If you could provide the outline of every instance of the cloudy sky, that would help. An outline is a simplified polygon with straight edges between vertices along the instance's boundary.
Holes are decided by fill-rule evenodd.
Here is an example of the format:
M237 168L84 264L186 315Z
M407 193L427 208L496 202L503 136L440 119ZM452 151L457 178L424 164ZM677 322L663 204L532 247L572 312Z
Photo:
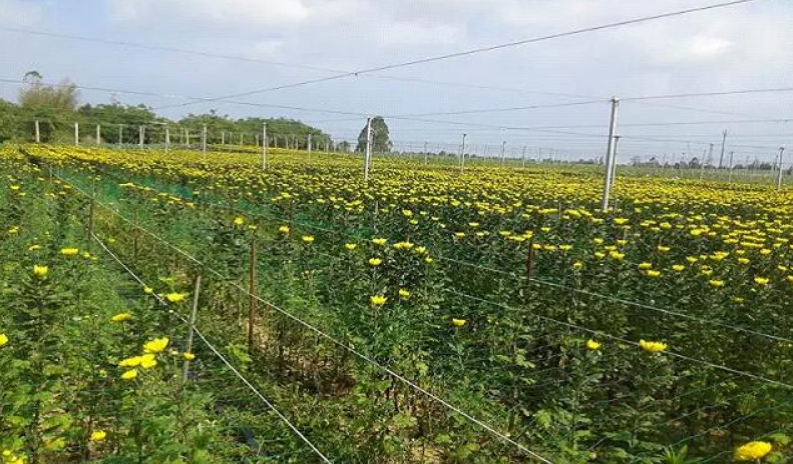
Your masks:
M97 104L115 98L125 103L146 103L170 117L213 109L232 116L288 116L315 124L337 138L355 138L367 114L408 115L579 102L610 97L793 87L793 3L783 0L759 0L742 5L447 60L238 97L234 101L258 105L211 101L184 106L184 96L212 98L321 78L338 74L601 24L710 4L718 0L660 0L649 2L617 0L4 0L0 0L0 78L20 79L27 70L38 69L49 83L68 78L80 85L155 93L170 96L149 97L84 90L81 99ZM793 92L758 94L623 103L620 109L621 152L624 157L654 153L677 157L702 152L708 143L721 143L721 130L728 129L728 151L735 151L736 161L755 156L770 158L779 145L793 146L793 123L749 122L745 120L793 118ZM565 156L603 152L609 111L606 101L584 105L474 114L409 116L423 121L391 119L392 137L401 144L446 143L452 148L465 131L469 144L493 151L505 140L511 154L543 148ZM250 58L239 60L11 32L8 27ZM20 86L0 83L0 98L14 100ZM650 123L709 122L705 124L654 126ZM277 108L268 105L308 108L312 111Z

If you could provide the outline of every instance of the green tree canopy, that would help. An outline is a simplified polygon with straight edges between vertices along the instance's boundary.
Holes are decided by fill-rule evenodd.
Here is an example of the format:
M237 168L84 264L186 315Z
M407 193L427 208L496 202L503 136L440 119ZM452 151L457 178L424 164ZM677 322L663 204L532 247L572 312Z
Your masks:
M36 71L30 71L25 74L24 80L27 84L27 87L21 90L18 98L20 106L24 108L49 108L62 111L74 111L78 105L79 97L79 93L75 85L66 80L56 85L47 85L42 83L42 75Z
M371 120L372 136L372 148L373 152L389 152L392 148L392 143L390 139L389 129L382 116L376 116ZM356 152L364 152L366 146L367 128L365 124L358 137L358 144L356 148Z

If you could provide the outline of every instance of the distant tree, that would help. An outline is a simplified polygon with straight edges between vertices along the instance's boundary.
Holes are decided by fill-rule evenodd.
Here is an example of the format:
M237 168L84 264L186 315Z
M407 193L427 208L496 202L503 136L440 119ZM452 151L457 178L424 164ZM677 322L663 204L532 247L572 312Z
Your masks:
M385 121L380 115L371 119L372 135L372 150L375 152L390 152L393 146L390 140L389 129ZM367 128L365 124L358 138L358 144L356 148L356 152L364 152L366 146Z
M79 99L79 93L75 85L67 80L62 81L59 85L46 85L42 83L42 75L36 71L30 71L24 75L23 80L28 86L20 91L18 99L20 105L24 108L46 108L58 111L72 112L76 110Z
M351 148L351 144L347 141L341 141L336 145L337 151L339 151L345 153L350 152Z
M103 125L102 138L108 143L118 143L120 134L123 138L120 143L128 144L139 143L139 126L151 126L168 122L168 120L157 116L150 108L144 105L125 105L115 103L111 104L102 104L94 106L87 104L80 107L77 112L82 123L92 125L99 124ZM154 131L147 129L144 143L150 142ZM124 125L124 130L119 131L120 125Z

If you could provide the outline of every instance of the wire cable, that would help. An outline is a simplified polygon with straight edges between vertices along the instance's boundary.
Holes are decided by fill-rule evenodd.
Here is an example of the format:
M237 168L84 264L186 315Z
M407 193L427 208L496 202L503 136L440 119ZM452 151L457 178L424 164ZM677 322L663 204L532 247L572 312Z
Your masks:
M284 415L244 376L231 364L203 334L197 327L191 326L192 330L215 355L219 359L277 416L308 446L313 450L322 461L328 464L333 463ZM92 233L92 237L103 249L108 254L131 276L142 286L146 286L145 282L139 277L114 253L110 250L107 246L99 237ZM172 309L168 311L175 315L184 323L190 326L189 321L180 314ZM154 297L162 304L167 307L170 305L159 295L153 294ZM63 180L59 175L57 177Z
M231 98L235 98L308 85L350 77L355 77L387 70L407 67L489 52L519 46L547 41L635 24L711 10L740 5L758 0L735 0L728 2L720 3L659 14L582 28L541 36L462 51L376 67L367 68L318 79L314 79L266 88L256 89L250 91L215 97L214 101Z
M290 312L259 296L251 294L247 289L232 281L221 273L209 267L197 258L173 244L167 240L135 223L104 203L94 200L95 204L110 212L118 218L159 241L176 252L223 280L243 293L257 300L318 335L379 369L408 386L430 398L479 426L504 441L516 447L535 459L548 464L553 464L552 462L466 412L420 386L398 373L335 338L309 323L302 320ZM58 179L71 186L77 191L84 195L89 195L85 191L58 175L54 174Z

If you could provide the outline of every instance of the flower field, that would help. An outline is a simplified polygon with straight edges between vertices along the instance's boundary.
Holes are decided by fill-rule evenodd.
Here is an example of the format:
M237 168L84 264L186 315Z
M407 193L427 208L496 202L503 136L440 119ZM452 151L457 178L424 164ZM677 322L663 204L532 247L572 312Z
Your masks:
M599 211L603 175L590 168L560 167L505 168L476 162L461 175L455 166L395 158L376 159L369 183L363 183L361 161L356 156L276 150L263 172L258 154L142 151L25 145L0 150L0 449L3 463L310 463L700 463L793 461L793 191L748 184L637 176L617 178L612 210Z

